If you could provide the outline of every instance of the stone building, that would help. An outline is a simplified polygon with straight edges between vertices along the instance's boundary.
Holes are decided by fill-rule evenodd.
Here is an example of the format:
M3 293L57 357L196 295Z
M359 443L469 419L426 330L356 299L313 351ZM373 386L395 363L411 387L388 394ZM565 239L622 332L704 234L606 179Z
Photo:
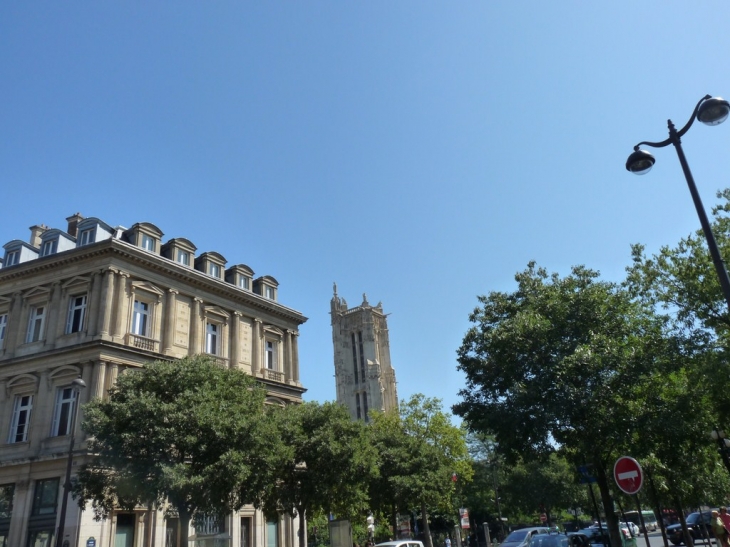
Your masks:
M358 306L349 309L345 299L338 296L336 284L331 302L331 320L334 350L334 358L337 398L337 402L346 405L353 419L368 421L368 412L372 410L387 411L398 408L395 372L391 365L387 317L383 312L381 302L372 307L363 293L363 302Z
M71 430L74 393L70 382L80 377L88 387L79 394L81 405L94 397L103 397L118 375L156 359L172 359L200 353L210 354L223 366L238 368L256 377L266 387L270 404L300 403L304 389L300 383L297 338L304 315L279 303L279 283L271 276L254 277L254 270L243 264L228 266L225 257L214 251L198 253L194 243L182 237L163 241L163 232L152 223L140 222L127 229L76 214L68 218L65 230L32 226L29 241L14 240L4 245L0 281L0 547L47 547L55 544ZM64 536L70 547L179 547L179 522L144 507L132 512L120 511L97 523L89 509L81 511L75 501L69 500ZM298 521L285 516L269 521L251 506L219 522L207 523L189 531L204 545L225 545L231 547L298 547ZM75 466L84 461L85 441L76 423Z

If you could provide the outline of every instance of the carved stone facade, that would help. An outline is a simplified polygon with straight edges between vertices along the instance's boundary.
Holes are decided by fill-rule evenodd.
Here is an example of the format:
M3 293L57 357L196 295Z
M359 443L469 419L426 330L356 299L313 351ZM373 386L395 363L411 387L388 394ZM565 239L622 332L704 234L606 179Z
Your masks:
M397 410L398 405L395 372L391 365L387 317L383 312L381 302L372 307L363 293L363 301L359 306L349 309L344 298L338 296L336 284L331 302L331 319L333 338L337 402L347 406L353 419L368 420L368 414L370 410L384 411Z
M253 279L253 270L241 264L226 269L224 257L212 251L195 257L196 246L181 237L162 244L162 232L151 223L137 223L131 229L113 228L97 218L69 217L66 231L34 225L29 243L17 239L6 244L0 276L0 546L54 546L70 437L71 381L81 377L88 387L80 393L81 405L94 397L104 397L118 375L157 359L171 359L202 353L211 355L223 366L240 369L256 377L266 387L270 404L301 403L304 390L300 382L297 337L305 316L278 303L278 283L271 275ZM137 547L179 547L178 522L146 508L113 514L109 519L94 522L92 510L81 511L74 500L69 500L64 536L70 547L84 546L93 537L97 546L125 544ZM298 547L297 520L284 516L271 522L251 506L215 524L206 523L205 530L198 530L198 540L217 526L217 538L227 537L229 547ZM85 460L85 441L77 423L74 468Z

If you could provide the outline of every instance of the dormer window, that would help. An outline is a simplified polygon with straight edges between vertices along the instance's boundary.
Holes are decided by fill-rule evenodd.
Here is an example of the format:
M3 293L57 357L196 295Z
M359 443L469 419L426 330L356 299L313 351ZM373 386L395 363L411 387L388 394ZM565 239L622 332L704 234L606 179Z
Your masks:
M141 247L146 250L151 252L155 252L155 239L149 235L146 234L142 234L141 241Z
M264 296L269 299L274 300L275 298L275 290L274 288L269 286L265 286L264 292Z
M20 251L16 250L17 251L11 251L7 252L5 258L4 263L4 267L16 265L19 263Z
M277 299L277 288L279 284L273 277L267 275L258 278L253 281L253 292L260 295L269 300L276 301Z
M135 223L131 228L125 230L122 235L126 240L140 248L152 253L157 253L159 249L161 239L164 234L158 227L151 223L147 222Z
M48 240L43 242L41 248L41 256L46 256L57 253L58 243L58 239Z
M196 248L190 241L184 238L174 238L169 240L164 244L159 247L160 255L176 263L186 267L190 267L192 266Z
M194 264L194 268L208 275L217 279L222 279L222 272L225 267L226 261L224 257L218 253L214 252L205 252L196 258Z
M80 232L78 241L79 246L87 245L94 242L94 239L96 228L92 228L86 229Z
M250 290L250 280L247 276L239 275L238 286L243 289L248 290Z

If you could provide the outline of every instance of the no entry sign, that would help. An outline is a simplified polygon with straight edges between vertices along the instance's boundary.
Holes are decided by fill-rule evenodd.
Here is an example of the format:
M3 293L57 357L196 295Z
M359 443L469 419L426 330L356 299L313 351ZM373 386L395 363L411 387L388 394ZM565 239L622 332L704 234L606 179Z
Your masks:
M614 478L619 488L625 493L631 495L636 494L641 488L643 481L643 473L640 465L636 460L628 456L622 456L615 462L614 469Z

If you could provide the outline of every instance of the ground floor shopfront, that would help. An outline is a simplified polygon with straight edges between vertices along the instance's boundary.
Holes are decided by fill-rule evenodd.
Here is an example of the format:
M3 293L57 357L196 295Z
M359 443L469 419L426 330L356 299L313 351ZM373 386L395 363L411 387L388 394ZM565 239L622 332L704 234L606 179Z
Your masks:
M181 545L179 520L165 515L162 511L141 508L137 511L117 511L108 518L97 521L89 506L83 512L73 500L69 500L64 531L64 547L300 547L297 538L298 520L282 514L275 520L266 519L261 512L250 507L221 519L208 518L195 522L189 531L190 541L188 546ZM0 547L55 547L63 488L63 477L40 476L35 478L0 484Z

